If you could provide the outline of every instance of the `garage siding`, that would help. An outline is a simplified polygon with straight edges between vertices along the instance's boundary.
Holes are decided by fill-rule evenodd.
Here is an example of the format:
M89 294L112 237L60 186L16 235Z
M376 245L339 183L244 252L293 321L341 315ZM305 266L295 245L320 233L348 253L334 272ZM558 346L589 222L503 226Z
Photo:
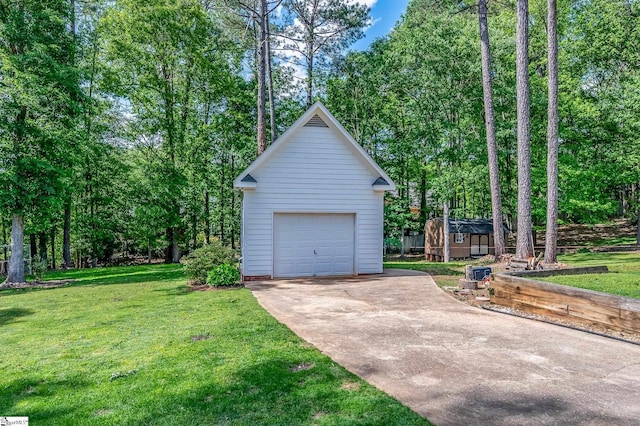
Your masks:
M346 141L340 140L343 136L334 128L300 127L296 133L274 153L270 160L251 173L258 183L255 190L244 191L243 210L243 274L249 276L273 275L273 213L355 213L356 241L355 271L360 274L382 272L383 210L384 191L373 191L372 184L378 176L375 172Z

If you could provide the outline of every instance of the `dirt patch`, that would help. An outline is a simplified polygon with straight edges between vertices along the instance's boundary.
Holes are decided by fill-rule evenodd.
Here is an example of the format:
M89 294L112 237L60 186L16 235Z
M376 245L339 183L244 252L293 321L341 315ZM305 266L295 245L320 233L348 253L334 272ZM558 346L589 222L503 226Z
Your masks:
M212 338L212 336L211 335L207 333L208 334L195 335L191 337L191 341L195 342L197 341L208 340Z
M220 291L229 290L240 289L245 287L244 284L238 284L230 286L219 286L221 287L210 286L206 284L202 285L189 285L189 290L192 291Z
M16 283L0 284L0 290L11 289L41 288L52 288L61 287L71 283L78 281L74 279L70 279L68 280L59 280L41 281L37 281Z
M290 371L292 372L296 372L308 370L312 369L314 366L314 364L312 363L301 363L299 364L298 364L289 368Z
M344 380L341 385L341 389L350 391L354 391L359 389L361 385L359 382L347 380Z

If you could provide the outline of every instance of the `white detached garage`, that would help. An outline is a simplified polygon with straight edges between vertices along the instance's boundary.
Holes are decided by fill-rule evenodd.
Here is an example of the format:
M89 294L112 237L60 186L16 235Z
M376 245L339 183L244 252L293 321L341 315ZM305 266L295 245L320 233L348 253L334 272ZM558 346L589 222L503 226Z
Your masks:
M382 272L383 238L383 204L385 191L396 189L395 185L387 175L346 131L321 103L316 103L242 173L234 180L234 187L243 190L242 221L242 271L245 280L270 278L367 274Z

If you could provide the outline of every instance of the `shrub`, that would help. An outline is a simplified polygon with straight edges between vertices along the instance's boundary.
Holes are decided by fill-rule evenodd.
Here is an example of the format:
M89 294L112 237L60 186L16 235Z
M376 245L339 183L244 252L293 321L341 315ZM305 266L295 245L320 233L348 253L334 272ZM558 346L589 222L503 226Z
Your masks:
M207 273L219 265L235 263L234 254L233 250L229 247L224 245L218 240L214 240L209 244L195 250L191 253L183 258L184 270L185 274L195 283L204 285L207 281Z
M234 266L230 264L223 264L216 267L208 273L207 282L208 285L217 287L222 286L229 286L236 285L240 279L240 275L238 269Z
M33 258L31 264L31 272L35 277L36 281L41 281L48 267L48 263L46 259L38 258Z

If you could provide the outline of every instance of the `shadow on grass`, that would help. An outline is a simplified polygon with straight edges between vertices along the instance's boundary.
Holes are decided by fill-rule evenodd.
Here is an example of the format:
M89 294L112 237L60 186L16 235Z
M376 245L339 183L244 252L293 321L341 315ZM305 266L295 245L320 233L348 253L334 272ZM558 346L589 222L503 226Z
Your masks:
M46 275L44 281L61 280L69 280L69 283L63 286L65 288L84 286L93 286L148 283L172 281L186 281L182 266L178 264L171 264L167 265L151 265L101 268L51 272ZM46 288L32 287L17 289L8 289L2 290L2 295L20 294L32 291L53 290L60 287L52 287Z
M6 309L0 309L0 326L13 322L17 321L18 318L29 315L31 315L35 312L29 309L17 308L8 308Z
M163 281L185 279L183 272L182 266L178 264L162 265L153 265L99 268L70 271L59 273L53 273L47 276L47 279L70 279L75 280L69 285L104 284L118 284Z
M186 284L170 288L155 289L154 292L160 292L165 293L166 296L182 296L187 295L193 292Z
M174 395L156 406L160 410L169 410L174 413L150 412L143 418L135 419L141 424L237 424L272 425L315 424L322 419L331 424L347 424L351 425L378 424L429 425L427 421L366 383L359 384L354 392L342 388L345 382L359 382L359 378L334 368L330 359L308 363L296 357L290 357L249 364L235 373L232 379L225 385L210 383L197 389L191 389L181 395Z
M28 404L35 400L43 401L52 395L64 395L79 388L86 388L89 384L85 381L80 379L58 380L48 380L42 377L35 377L31 376L12 380L7 385L0 388L0 414L10 416L28 416L30 421L37 424L44 422L51 422L61 418L73 412L75 408L63 398L56 398L57 404L47 403L38 404L38 409L29 408L29 412L25 412L17 408L20 405Z
M138 271L133 271L130 273L117 273L107 274L99 276L82 278L70 283L68 286L91 285L133 284L137 283L158 282L165 281L186 280L181 268L179 270L157 271L146 271L142 272Z

